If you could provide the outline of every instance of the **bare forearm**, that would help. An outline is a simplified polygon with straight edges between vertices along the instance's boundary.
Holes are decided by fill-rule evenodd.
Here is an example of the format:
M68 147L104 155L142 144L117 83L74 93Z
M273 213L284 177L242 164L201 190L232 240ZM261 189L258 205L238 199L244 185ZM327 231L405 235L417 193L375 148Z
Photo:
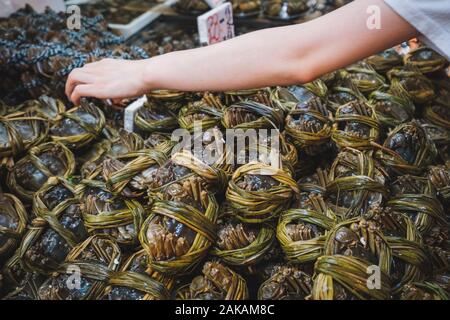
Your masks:
M219 44L197 49L176 52L150 59L147 63L149 85L154 88L162 88L199 91L204 90L227 90L253 88L276 85L285 85L308 82L321 75L359 60L416 35L415 30L387 7L382 0L360 0L321 18L299 25L261 30ZM377 5L381 10L381 29L369 30L367 26L368 15L367 10L369 5Z
M153 58L146 62L149 83L151 87L198 91L205 90L225 90L255 88L272 85L285 85L300 82L303 75L302 71L301 60L297 60L298 56L292 49L291 41L298 41L290 30L293 27L282 27L280 28L268 29L250 33L221 43L201 48L171 53ZM305 41L303 46L307 46Z
M77 103L82 96L94 96L98 98L122 98L136 96L154 89L175 89L189 91L221 91L263 87L265 86L298 84L308 82L326 73L341 68L417 35L417 31L400 17L381 0L357 0L342 8L313 21L302 24L258 31L218 44L196 49L176 52L141 61L106 60L90 64L71 73L66 86L66 94ZM367 10L369 6L376 6L380 10L381 28L372 30L366 25L370 14Z

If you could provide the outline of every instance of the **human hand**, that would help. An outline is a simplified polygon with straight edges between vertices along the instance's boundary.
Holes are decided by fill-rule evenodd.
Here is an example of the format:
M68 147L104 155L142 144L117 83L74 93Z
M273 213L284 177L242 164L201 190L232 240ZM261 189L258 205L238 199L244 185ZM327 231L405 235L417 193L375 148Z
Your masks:
M134 97L144 94L150 90L146 82L145 75L145 60L130 61L126 60L110 59L106 59L96 62L87 64L83 67L74 69L70 74L66 83L65 92L68 98L75 104L79 104L81 97L93 97L101 99L110 99L117 100Z

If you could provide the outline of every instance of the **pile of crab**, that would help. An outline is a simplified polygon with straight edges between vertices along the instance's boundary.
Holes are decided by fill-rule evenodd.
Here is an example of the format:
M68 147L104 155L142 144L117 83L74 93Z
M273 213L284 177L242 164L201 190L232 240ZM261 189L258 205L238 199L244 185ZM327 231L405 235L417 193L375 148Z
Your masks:
M124 45L124 39L108 30L107 24L102 15L98 14L80 16L80 25L69 26L71 20L69 15L62 12L57 13L48 8L44 13L38 13L28 6L5 18L0 18L0 71L5 80L0 83L0 98L12 104L20 103L27 99L36 98L43 94L51 93L55 96L63 97L65 80L70 72L75 68L80 67L87 63L99 60L103 58L142 59L149 58L148 50L144 47Z
M6 299L394 299L449 299L449 271L448 206L450 199L450 82L445 70L449 63L432 50L422 47L403 56L389 50L305 85L218 93L148 92L146 104L134 116L135 132L125 132L92 101L85 100L73 108L53 97L45 96L17 105L0 105L0 249L0 296ZM277 133L231 149L226 129L261 132L269 128ZM178 128L188 133L182 148L170 135ZM211 153L217 153L212 162L206 160Z

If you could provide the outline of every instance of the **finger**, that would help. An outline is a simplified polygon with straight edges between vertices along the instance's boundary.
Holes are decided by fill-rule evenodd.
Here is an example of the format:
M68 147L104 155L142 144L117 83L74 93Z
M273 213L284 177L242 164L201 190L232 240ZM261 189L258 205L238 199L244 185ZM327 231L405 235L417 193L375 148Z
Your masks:
M98 91L94 85L80 84L75 87L70 97L70 100L76 105L80 104L80 99L83 97L97 97L97 93Z
M74 90L74 87L80 84L87 84L93 82L94 78L94 76L83 69L85 68L76 68L70 73L66 83L65 92L68 98L72 95L72 91Z

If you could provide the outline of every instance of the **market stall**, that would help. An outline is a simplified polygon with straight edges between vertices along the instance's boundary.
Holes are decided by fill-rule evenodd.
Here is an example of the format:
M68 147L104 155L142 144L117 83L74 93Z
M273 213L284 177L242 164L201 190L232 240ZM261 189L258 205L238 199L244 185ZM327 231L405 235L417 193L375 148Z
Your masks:
M0 18L0 240L0 299L94 299L127 300L192 299L276 299L343 300L364 299L448 300L449 292L450 110L450 83L447 60L428 47L411 48L408 44L385 51L324 76L308 84L222 92L149 91L145 96L118 101L87 98L74 106L65 95L65 83L71 70L105 58L146 59L162 54L206 45L198 18L211 10L211 3L200 0L103 0L95 1L66 1L65 6L81 9L80 29L68 29L67 20L74 11L34 10L30 5L20 9L9 7L8 17ZM260 29L309 21L343 5L349 1L257 0L232 0L232 31L235 36ZM229 149L227 129L259 134L256 143ZM189 148L179 149L171 134L180 128L189 134ZM210 163L201 156L212 149L220 154ZM79 284L67 285L74 273L79 272ZM241 163L235 159L248 159L256 147L256 160ZM379 279L370 283L373 268L377 269ZM259 135L268 130L277 133L276 137ZM279 165L273 166L273 153Z

